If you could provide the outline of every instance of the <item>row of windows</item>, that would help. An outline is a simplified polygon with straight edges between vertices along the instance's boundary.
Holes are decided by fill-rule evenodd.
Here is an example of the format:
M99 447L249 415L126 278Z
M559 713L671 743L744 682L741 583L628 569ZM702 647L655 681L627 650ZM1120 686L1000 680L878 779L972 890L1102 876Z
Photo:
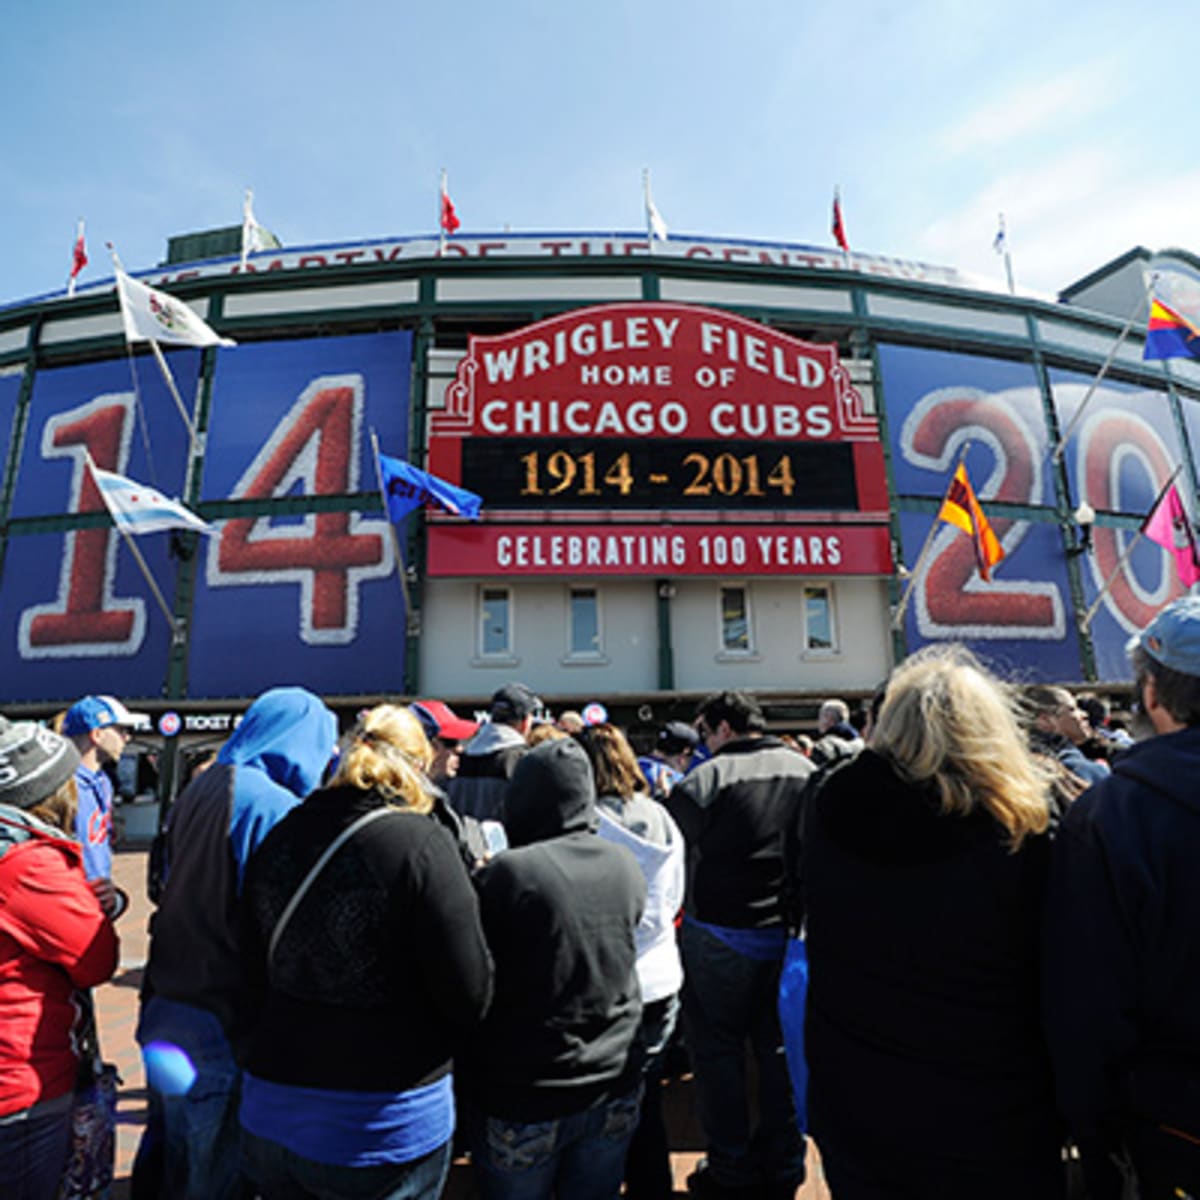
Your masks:
M573 586L567 589L566 658L578 661L603 661L605 653L601 590L596 587ZM751 587L747 585L721 586L718 590L717 652L722 655L754 656L757 652ZM509 658L515 653L512 589L505 587L484 586L480 589L478 600L478 654L480 658ZM832 588L820 585L806 585L801 591L801 610L796 614L803 627L802 644L806 653L834 652L838 650Z

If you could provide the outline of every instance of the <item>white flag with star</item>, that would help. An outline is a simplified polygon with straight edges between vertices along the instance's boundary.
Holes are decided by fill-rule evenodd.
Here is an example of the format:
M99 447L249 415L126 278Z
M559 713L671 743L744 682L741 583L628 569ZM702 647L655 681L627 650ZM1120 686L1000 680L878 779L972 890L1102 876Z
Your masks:
M99 469L89 461L90 468L101 497L118 528L132 536L173 529L191 530L207 534L214 534L216 529L180 503L168 499L155 489L120 475Z

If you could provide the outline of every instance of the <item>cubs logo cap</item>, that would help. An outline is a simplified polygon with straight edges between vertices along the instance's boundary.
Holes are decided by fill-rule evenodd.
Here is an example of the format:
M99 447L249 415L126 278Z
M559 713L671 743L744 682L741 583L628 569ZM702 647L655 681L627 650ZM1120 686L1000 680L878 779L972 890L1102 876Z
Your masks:
M92 730L114 726L123 727L132 730L149 723L148 714L131 712L116 698L106 695L93 695L84 697L69 708L64 717L61 731L65 737L74 737Z

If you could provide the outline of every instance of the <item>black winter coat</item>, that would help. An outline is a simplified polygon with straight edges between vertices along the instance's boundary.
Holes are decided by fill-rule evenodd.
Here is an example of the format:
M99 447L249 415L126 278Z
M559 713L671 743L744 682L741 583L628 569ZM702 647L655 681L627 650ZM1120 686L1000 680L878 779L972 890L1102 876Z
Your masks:
M965 817L942 814L937 797L904 782L885 759L869 749L816 783L807 798L800 889L805 914L811 975L806 1024L810 1115L814 1136L868 1162L902 1164L909 1151L943 1148L963 1162L1053 1163L1060 1142L1049 1059L1039 1023L1040 923L1048 865L1049 837L1031 835L1013 854L1004 829L982 808Z
M1117 1193L1118 1183L1107 1169L1107 1158L1140 1123L1167 1126L1200 1140L1200 796L1200 728L1193 727L1142 742L1117 759L1110 777L1088 790L1069 810L1055 848L1047 938L1047 1014L1062 1107L1083 1150L1096 1200Z

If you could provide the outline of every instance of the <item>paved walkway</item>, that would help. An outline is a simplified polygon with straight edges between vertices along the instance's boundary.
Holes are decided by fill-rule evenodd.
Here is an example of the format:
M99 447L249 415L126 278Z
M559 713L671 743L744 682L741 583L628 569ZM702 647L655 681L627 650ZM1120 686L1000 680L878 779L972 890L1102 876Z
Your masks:
M152 908L145 894L147 855L145 849L118 850L114 857L114 879L130 895L130 907L117 924L121 939L121 963L114 980L95 991L101 1042L105 1058L117 1065L122 1081L118 1101L116 1184L113 1200L126 1200L133 1159L146 1118L146 1092L142 1062L135 1038L138 996L147 949L147 923ZM672 1166L678 1196L686 1195L685 1180L702 1155L703 1140L692 1109L690 1079L676 1080L666 1090L665 1109L672 1148ZM443 1200L469 1200L473 1195L469 1165L461 1161L455 1163ZM809 1181L797 1194L796 1200L830 1200L815 1153L810 1146Z

